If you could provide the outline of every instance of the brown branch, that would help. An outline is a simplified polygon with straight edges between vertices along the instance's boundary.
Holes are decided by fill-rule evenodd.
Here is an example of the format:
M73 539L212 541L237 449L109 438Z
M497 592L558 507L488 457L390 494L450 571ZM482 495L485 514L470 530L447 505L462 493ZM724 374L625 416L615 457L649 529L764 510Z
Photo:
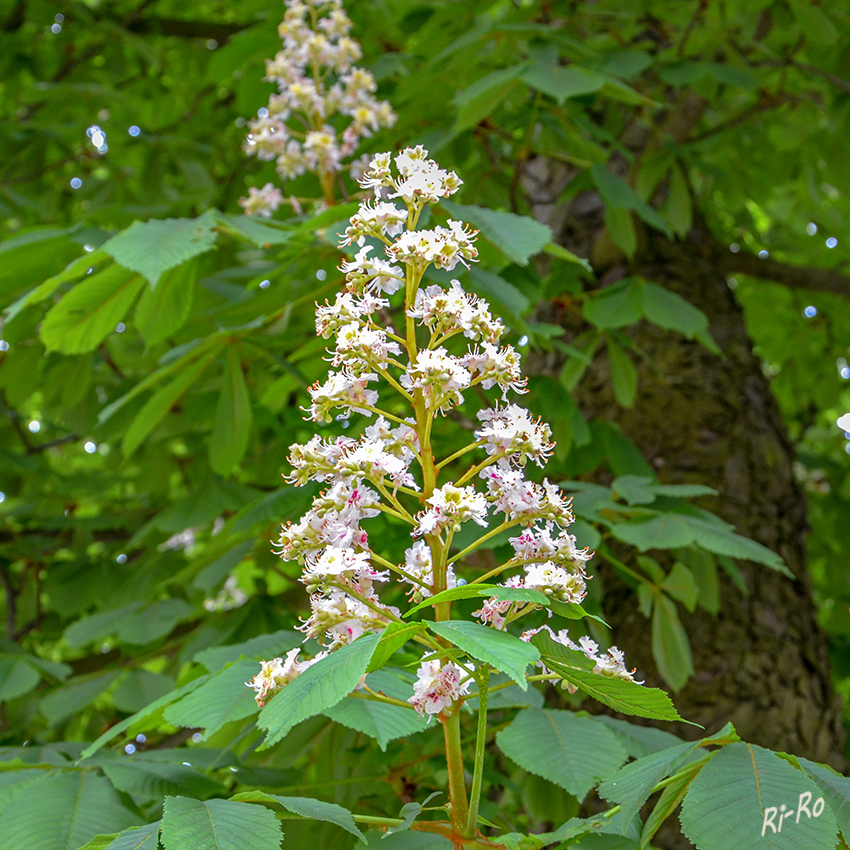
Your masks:
M811 291L825 292L850 297L850 276L834 269L798 266L767 258L762 258L749 252L741 251L734 253L727 251L718 251L718 262L721 269L725 274L738 273L781 284L790 288Z
M808 64L791 60L764 60L753 63L753 67L768 67L793 68L824 79L837 88L845 92L850 92L850 82L829 72Z
M799 103L799 98L785 94L777 94L762 99L729 119L714 126L697 135L687 139L687 143L693 144L704 140L714 135L748 122L752 117L779 107L788 103Z

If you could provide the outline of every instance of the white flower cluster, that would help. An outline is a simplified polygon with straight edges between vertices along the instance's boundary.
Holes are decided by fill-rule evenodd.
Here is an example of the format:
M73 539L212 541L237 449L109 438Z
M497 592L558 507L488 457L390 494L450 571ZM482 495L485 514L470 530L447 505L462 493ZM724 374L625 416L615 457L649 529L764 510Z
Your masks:
M500 344L503 328L484 301L466 293L457 279L446 288L421 284L428 265L447 269L476 260L475 233L459 221L419 231L416 224L425 205L454 193L462 182L429 159L421 146L392 157L389 153L373 156L360 183L376 193L353 215L342 243L360 245L355 258L342 263L347 285L332 304L316 305L316 332L329 342L327 379L311 386L306 418L321 423L359 412L371 420L358 437L319 437L290 447L290 482L299 486L315 480L328 485L300 520L281 528L278 555L303 565L302 581L310 592L311 614L300 628L331 651L368 632L381 632L389 622L401 622L399 610L382 602L376 588L393 577L409 585L408 596L416 603L463 583L456 575L463 554L452 556L452 539L465 523L495 527L487 535L518 526L518 535L510 540L515 555L499 569L512 572L503 587L536 589L555 602L580 604L586 593L585 565L591 556L566 530L573 520L569 501L554 483L526 481L525 473L533 464L543 468L553 449L549 427L506 398L510 392L524 392L519 355L512 346ZM441 655L437 644L421 666L410 702L420 714L447 716L467 691L470 674ZM438 463L430 437L435 418L462 403L472 387L497 390L503 398L479 413L473 444ZM362 523L380 514L409 528L411 543L400 560L389 560L371 541ZM474 615L498 630L537 607L532 603L500 600L496 593ZM596 661L603 675L622 675L615 650ZM462 455L477 452L476 464L447 481ZM385 257L372 256L376 244L383 244Z
M443 665L436 659L421 662L418 672L417 681L414 685L414 695L408 700L420 715L428 714L430 717L451 709L453 702L467 693L472 680L461 668L450 662Z
M299 662L297 659L300 652L300 648L294 648L288 652L284 660L278 657L271 660L261 662L261 671L246 685L256 691L255 699L261 709L271 697L311 666L327 656L327 652L319 653L312 659Z
M267 183L261 188L249 187L249 198L240 198L239 203L248 215L256 215L266 218L271 218L272 214L284 203L282 191L271 183Z
M326 180L343 169L343 160L351 157L362 139L370 136L382 127L392 127L396 117L388 102L373 97L377 87L372 73L352 64L362 56L359 44L350 37L351 22L342 7L341 0L285 0L286 10L283 22L278 26L283 48L266 64L267 80L278 84L278 93L272 95L266 108L261 109L258 117L250 121L244 149L248 155L266 161L274 160L280 178L291 179L309 171L324 175ZM240 201L247 214L269 215L283 201L263 188L259 192L250 189L250 198ZM341 131L331 122L335 114L348 119Z
M635 668L630 671L625 667L625 654L614 645L604 654L600 653L598 644L586 635L580 638L578 644L571 640L566 629L555 633L547 624L537 629L528 630L521 635L522 639L527 642L536 634L543 630L547 631L554 641L570 649L581 652L596 664L592 672L611 678L617 678L638 684L644 684L644 681L636 681L634 677ZM572 693L576 693L577 687L563 680L562 687ZM537 662L537 666L542 668L546 674L553 675L542 662Z

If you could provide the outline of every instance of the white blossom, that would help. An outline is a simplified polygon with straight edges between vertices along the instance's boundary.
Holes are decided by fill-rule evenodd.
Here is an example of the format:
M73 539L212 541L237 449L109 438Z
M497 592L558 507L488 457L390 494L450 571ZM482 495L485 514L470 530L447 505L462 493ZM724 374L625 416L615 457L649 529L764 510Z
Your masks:
M452 708L453 702L467 693L471 682L468 678L464 682L465 674L461 668L452 663L441 664L438 658L421 662L418 672L418 678L414 686L414 694L408 700L420 715L428 714L430 716L437 715Z
M486 526L487 504L485 497L479 493L471 485L457 487L449 483L435 490L425 503L431 507L419 516L418 524L414 532L417 537L438 532L447 527L454 531L459 530L460 524L470 519L481 526Z
M600 653L597 643L587 636L580 637L578 644L571 640L567 629L555 633L547 624L537 629L528 630L521 635L522 639L527 642L536 634L545 629L554 641L570 649L584 653L595 665L592 672L611 678L616 678L642 685L644 681L636 681L634 677L635 667L630 671L626 668L624 653L614 645L605 653ZM561 686L573 693L577 690L576 686L564 680ZM552 673L545 666L543 662L537 662L537 666L542 668L546 673Z
M261 188L249 187L249 198L240 198L239 203L248 215L258 215L265 218L271 218L272 214L277 210L284 201L281 190L271 183L267 183Z
M256 691L255 699L261 709L271 697L296 678L308 668L327 656L328 652L321 652L312 659L299 662L297 659L301 648L294 648L287 653L285 660L279 657L271 660L261 662L261 671L246 685Z
M551 428L539 419L533 420L527 410L512 404L502 408L491 408L479 411L477 416L485 425L475 433L476 439L484 442L484 447L489 455L505 453L515 465L524 466L528 458L534 460L538 466L542 467L554 448L551 438Z

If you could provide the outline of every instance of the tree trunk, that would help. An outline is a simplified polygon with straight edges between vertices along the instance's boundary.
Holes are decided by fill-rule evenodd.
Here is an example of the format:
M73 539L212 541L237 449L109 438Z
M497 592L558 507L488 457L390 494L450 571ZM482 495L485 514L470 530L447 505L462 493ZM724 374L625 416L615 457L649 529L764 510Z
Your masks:
M691 641L695 674L673 699L681 715L713 732L730 720L745 741L845 768L841 701L832 689L826 637L818 628L806 562L806 502L793 473L794 451L775 400L746 331L743 314L716 262L715 243L705 227L699 224L682 242L671 242L657 232L643 232L639 249L632 263L617 255L602 228L602 204L594 194L579 195L568 207L549 204L569 177L566 171L552 173L552 163L526 173L526 187L536 201L535 214L552 225L558 242L581 256L592 256L601 287L633 274L669 288L702 310L709 317L711 334L725 355L723 359L696 343L643 321L627 331L656 368L636 359L640 385L633 409L622 409L614 399L607 354L599 354L574 395L586 418L615 421L666 483L702 483L720 492L698 503L781 556L794 574L795 582L762 565L739 563L749 593L745 597L721 571L721 609L718 615L678 610ZM650 685L663 686L652 659L648 620L638 612L635 598L600 562L594 570L606 585L605 612L616 642ZM579 310L548 305L546 320L563 324L568 340L583 329ZM690 740L705 733L682 723L672 731ZM537 362L538 371L557 372L560 363ZM665 846L682 846L668 838Z

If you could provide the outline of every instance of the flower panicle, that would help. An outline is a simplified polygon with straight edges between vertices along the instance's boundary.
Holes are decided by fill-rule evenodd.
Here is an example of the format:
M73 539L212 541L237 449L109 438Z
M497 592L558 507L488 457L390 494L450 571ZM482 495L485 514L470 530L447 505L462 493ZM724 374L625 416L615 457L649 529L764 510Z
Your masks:
M544 467L555 448L550 427L508 398L526 391L519 352L501 340L505 328L482 298L468 294L456 278L445 287L421 283L429 266L448 270L477 261L476 233L461 221L449 220L448 227L416 228L422 208L456 192L461 183L457 175L438 166L420 145L395 154L373 155L361 182L375 197L362 201L342 239L343 248L356 245L355 255L341 263L346 283L332 303L316 304L316 333L328 342L329 376L312 384L305 418L319 424L361 413L368 421L360 436L319 437L290 447L288 481L299 487L316 480L326 486L300 520L283 525L275 553L303 566L302 582L310 595L310 613L299 628L329 653L367 633L379 633L402 615L380 598L379 588L402 582L414 604L466 581L458 576L466 551L451 555L453 537L468 522L486 530L500 514L494 529L480 534L490 537L504 528L518 528L509 542L514 555L498 572L511 570L501 586L537 591L553 603L581 603L586 596L586 565L592 556L567 530L573 520L570 499L551 481L533 482L524 477L530 467ZM409 703L422 715L448 717L467 693L471 674L438 653L422 661ZM436 464L430 430L436 416L454 411L473 387L502 397L478 412L473 444ZM411 541L399 561L388 560L382 543L372 542L363 524L382 513L407 526ZM473 615L490 627L501 630L539 605L500 597L497 590ZM598 674L634 680L616 646L603 655L584 638L575 646L563 631L555 639L591 654ZM293 662L263 669L252 686L258 691L269 680L264 697L297 668ZM475 464L449 478L469 451L479 454ZM396 334L393 317L405 328Z

